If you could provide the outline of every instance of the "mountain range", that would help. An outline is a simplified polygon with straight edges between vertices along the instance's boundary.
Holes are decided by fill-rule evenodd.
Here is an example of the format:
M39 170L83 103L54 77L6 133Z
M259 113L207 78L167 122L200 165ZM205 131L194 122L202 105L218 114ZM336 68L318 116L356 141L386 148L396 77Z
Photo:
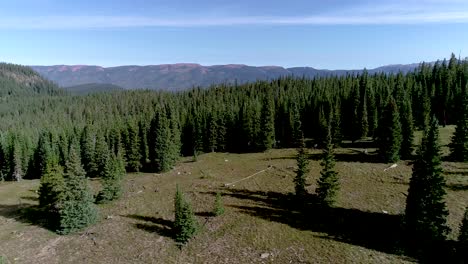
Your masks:
M238 84L260 80L268 80L286 76L307 77L321 77L334 75L355 74L362 72L362 70L323 70L310 67L300 67L286 68L278 66L262 66L260 67L236 64L205 66L199 64L187 63L181 63L177 64L165 64L159 65L137 66L132 65L128 66L109 67L78 65L30 66L42 76L56 83L63 88L72 87L77 90L76 86L87 85L91 84L94 88L102 84L109 84L127 89L140 89L167 90L173 91L182 90L198 86L203 87L207 87L214 84L231 83L237 82ZM396 73L400 71L404 73L414 69L420 64L393 65L389 65L367 70L370 74L379 72L388 73ZM84 87L78 87L79 90Z

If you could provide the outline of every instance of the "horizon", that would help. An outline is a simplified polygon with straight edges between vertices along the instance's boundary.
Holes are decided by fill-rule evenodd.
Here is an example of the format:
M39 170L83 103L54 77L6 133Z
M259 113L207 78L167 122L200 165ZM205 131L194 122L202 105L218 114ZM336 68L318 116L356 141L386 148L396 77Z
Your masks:
M440 60L447 57L452 52L461 57L466 57L468 48L466 30L468 22L468 3L462 0L384 1L377 3L367 0L352 1L336 0L326 2L299 0L290 5L280 1L259 1L252 3L246 0L240 0L235 2L219 1L215 3L204 0L195 3L182 0L159 0L148 3L142 0L98 1L85 0L76 2L20 0L4 4L0 12L0 60L23 65L98 65L104 67L116 67L124 65L154 65L184 63L195 63L208 66L217 65L240 64L258 67L268 65L288 68L309 66L318 69L342 70L373 68L389 65L408 64Z

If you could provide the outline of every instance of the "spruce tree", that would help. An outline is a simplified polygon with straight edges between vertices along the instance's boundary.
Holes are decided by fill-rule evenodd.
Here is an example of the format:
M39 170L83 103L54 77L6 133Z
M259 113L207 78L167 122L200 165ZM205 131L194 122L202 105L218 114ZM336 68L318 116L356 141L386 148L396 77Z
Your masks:
M343 138L341 128L341 112L339 103L337 103L334 108L334 110L332 114L332 118L331 125L333 142L335 147L336 147L340 146Z
M95 141L95 137L91 130L91 129L90 125L86 125L81 133L80 142L81 160L84 168L88 177L92 177L92 175L96 170L96 165L94 162Z
M384 161L384 162L391 163L396 162L400 160L401 136L401 126L399 113L394 99L390 98L380 120L379 127L378 141L379 153Z
M104 175L105 167L109 158L110 153L108 145L102 135L98 135L96 138L96 144L94 156L94 170L92 174L92 177L104 177Z
M215 198L215 201L213 211L213 215L215 216L219 216L223 214L224 214L225 210L223 203L221 194L218 191Z
M138 172L141 167L141 162L140 143L137 130L134 125L129 123L127 127L124 140L124 144L126 165L126 170L130 172Z
M432 243L445 240L450 230L447 225L446 219L448 215L448 211L444 200L446 193L445 189L446 184L445 179L442 173L440 147L438 142L439 138L438 125L437 118L433 116L430 127L425 132L422 143L418 152L418 157L413 166L413 173L410 182L406 204L405 217L406 230L410 238L423 243L427 243L423 247Z
M175 202L175 210L174 233L175 241L181 245L187 243L196 233L198 228L194 213L193 212L190 205L185 199L182 192L180 191L178 186L176 187Z
M94 201L86 177L86 173L82 166L75 146L72 146L66 163L64 176L65 186L64 190L60 198L59 205L59 227L57 232L61 234L68 234L82 229L96 222L97 218L97 209L93 203Z
M410 159L412 156L413 150L414 132L414 128L412 110L411 103L409 100L405 100L402 105L401 114L402 139L400 151L400 154L403 159Z
M467 92L463 92L463 94L461 98L461 102L457 117L456 124L456 128L451 140L451 142L449 146L451 151L450 156L454 161L463 162L468 162L468 96Z
M260 128L260 137L259 141L260 147L259 145L260 150L267 150L272 148L275 144L275 125L274 121L275 113L274 103L273 99L271 95L267 95L264 99L261 111Z
M150 131L149 135L150 139L149 152L150 162L150 166L154 172L165 172L171 169L175 164L174 152L173 138L171 132L170 123L167 117L166 113L163 107L163 110L158 111L153 119L151 123Z
M52 159L48 159L45 169L41 178L40 179L40 186L38 191L39 197L39 206L42 210L45 213L48 227L52 229L52 230L56 230L59 226L60 214L59 216L60 203L64 191L65 185L63 174L63 168L59 166L58 161Z
M361 138L364 138L368 136L369 130L368 112L367 107L367 94L365 91L364 93L362 105L361 114Z
M296 159L297 165L296 176L294 180L295 186L295 192L296 196L300 197L305 195L307 193L305 187L307 174L309 171L308 165L309 163L307 155L307 151L305 145L304 138L302 137L300 141L299 146L297 150L297 154Z
M49 141L49 133L44 132L39 136L38 144L34 152L33 157L31 160L31 164L28 168L27 178L32 179L39 179L45 172L47 160L49 155L51 155L51 147Z
M208 135L208 147L210 152L215 152L217 148L218 142L217 144L218 136L218 129L217 118L215 113L212 113L209 120Z
M331 132L331 127L329 126L327 137L327 143L325 148L323 152L323 158L321 164L323 168L321 172L320 171L321 176L318 181L318 186L316 191L319 204L327 206L332 206L335 202L337 194L339 190L339 181L337 172L334 169L335 165L334 152L333 140Z
M122 191L121 180L125 171L125 166L119 157L121 154L116 155L112 152L111 156L107 156L105 165L103 169L101 178L102 180L102 189L97 196L96 201L98 203L106 203L120 198Z

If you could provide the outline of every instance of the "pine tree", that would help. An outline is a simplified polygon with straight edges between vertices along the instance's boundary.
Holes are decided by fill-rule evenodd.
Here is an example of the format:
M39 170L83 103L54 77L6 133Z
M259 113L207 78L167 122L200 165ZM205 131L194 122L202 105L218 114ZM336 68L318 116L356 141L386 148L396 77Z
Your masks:
M463 92L461 99L460 109L459 109L456 122L456 128L449 146L451 151L450 156L454 161L464 162L468 162L468 96L467 92Z
M59 205L59 229L56 231L61 234L68 234L82 229L96 222L97 218L97 210L93 202L94 202L86 177L86 173L82 166L75 145L70 148L69 156L66 162L64 178L65 186L63 193L60 198Z
M103 187L97 196L96 201L98 203L106 203L120 198L122 190L121 184L121 180L125 171L125 166L121 158L119 159L120 154L116 155L112 152L111 156L107 156L105 165L103 169L101 178Z
M323 168L321 172L321 176L318 181L318 186L316 191L319 204L328 206L332 206L335 202L337 194L339 190L339 181L337 172L333 169L335 165L333 140L331 132L331 127L329 126L327 137L327 144L324 150L323 155L323 159L321 165Z
M410 159L412 156L413 150L414 132L414 128L412 110L411 103L409 100L405 100L402 105L401 114L402 140L400 151L400 154L403 159Z
M365 91L364 93L362 105L361 114L361 138L364 138L368 136L369 130L368 112L367 109L367 94Z
M259 142L260 146L259 145L260 150L267 150L272 148L275 144L275 129L274 118L275 114L274 103L272 96L266 95L264 99L261 111L260 128L260 138Z
M296 176L294 180L295 186L295 193L297 197L303 196L307 193L305 187L306 181L306 177L309 171L308 165L309 163L305 146L304 138L302 137L300 141L299 148L298 146L296 160L298 168L296 171Z
M147 165L149 162L148 149L147 128L144 124L143 121L139 121L138 126L139 147L140 161L141 167L144 171L145 170L147 169Z
M141 167L141 161L140 144L137 130L130 122L127 126L126 132L124 140L124 144L126 165L126 170L130 172L138 172Z
M81 135L80 142L81 160L84 168L88 177L92 177L92 175L96 170L96 164L94 163L95 139L94 135L93 134L89 125L86 125L83 130Z
M40 186L38 191L39 195L39 206L43 211L45 213L48 227L55 231L59 226L59 221L60 217L59 212L60 206L59 202L64 199L62 197L64 191L65 185L63 174L63 168L59 166L58 161L53 160L52 158L47 161L46 167L42 176L40 179Z
M429 244L433 242L441 241L445 240L450 230L447 225L446 219L448 215L448 211L444 200L446 193L444 188L446 185L445 179L442 173L440 147L438 142L439 137L437 117L433 116L429 129L425 131L422 143L418 152L419 157L415 162L413 168L413 173L410 182L406 204L405 217L406 229L411 239Z
M188 242L196 233L198 228L196 220L190 204L185 200L182 193L177 186L176 188L175 201L175 209L174 234L176 242L180 244L184 244Z
M218 216L224 214L225 210L223 203L221 194L218 192L216 195L213 212L213 215Z
M171 136L169 142L170 167L172 168L177 162L180 157L181 151L181 135L180 128L179 117L176 111L170 107L168 107L168 111L167 109L168 114L167 116L169 124L170 134Z
M152 170L156 172L165 172L169 170L173 167L175 163L174 154L174 144L173 146L170 124L167 118L166 111L165 113L164 109L157 112L151 123L150 132L149 134L150 140L149 150L150 162Z
M38 144L34 152L33 157L31 160L31 164L28 168L27 178L32 179L39 179L45 172L47 160L49 155L51 155L51 147L49 141L49 133L43 132L39 138Z
M334 110L332 114L332 119L331 123L332 135L334 146L340 146L343 138L341 128L341 118L340 105L338 104L336 104Z
M104 175L105 167L109 158L110 152L107 144L103 136L99 134L96 138L96 143L94 157L94 170L92 174L92 177L104 177Z
M401 137L401 126L399 113L394 99L390 98L380 120L379 127L378 144L379 148L379 152L381 156L385 162L390 163L396 162L400 159Z
M215 152L217 148L218 132L218 128L217 119L214 112L212 114L209 120L208 135L208 143L209 151L214 152Z
M13 181L19 181L23 179L22 159L21 152L21 142L18 138L14 137L12 137L10 142L9 151L9 179Z

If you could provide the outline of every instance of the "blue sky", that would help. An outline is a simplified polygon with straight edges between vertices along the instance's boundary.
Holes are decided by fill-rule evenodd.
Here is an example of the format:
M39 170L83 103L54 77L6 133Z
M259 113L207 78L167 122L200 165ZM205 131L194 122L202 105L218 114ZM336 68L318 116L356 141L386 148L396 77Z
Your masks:
M106 0L62 1L54 0L16 0L3 2L0 9L0 61L31 65L80 64L111 66L134 64L139 65L192 62L208 65L235 63L253 65L308 66L331 69L349 69L372 68L387 64L408 63L435 60L450 56L451 51L463 57L468 56L468 0L401 0L391 1L337 0L319 1L315 0L269 1L259 0L213 1L203 0L194 1Z

